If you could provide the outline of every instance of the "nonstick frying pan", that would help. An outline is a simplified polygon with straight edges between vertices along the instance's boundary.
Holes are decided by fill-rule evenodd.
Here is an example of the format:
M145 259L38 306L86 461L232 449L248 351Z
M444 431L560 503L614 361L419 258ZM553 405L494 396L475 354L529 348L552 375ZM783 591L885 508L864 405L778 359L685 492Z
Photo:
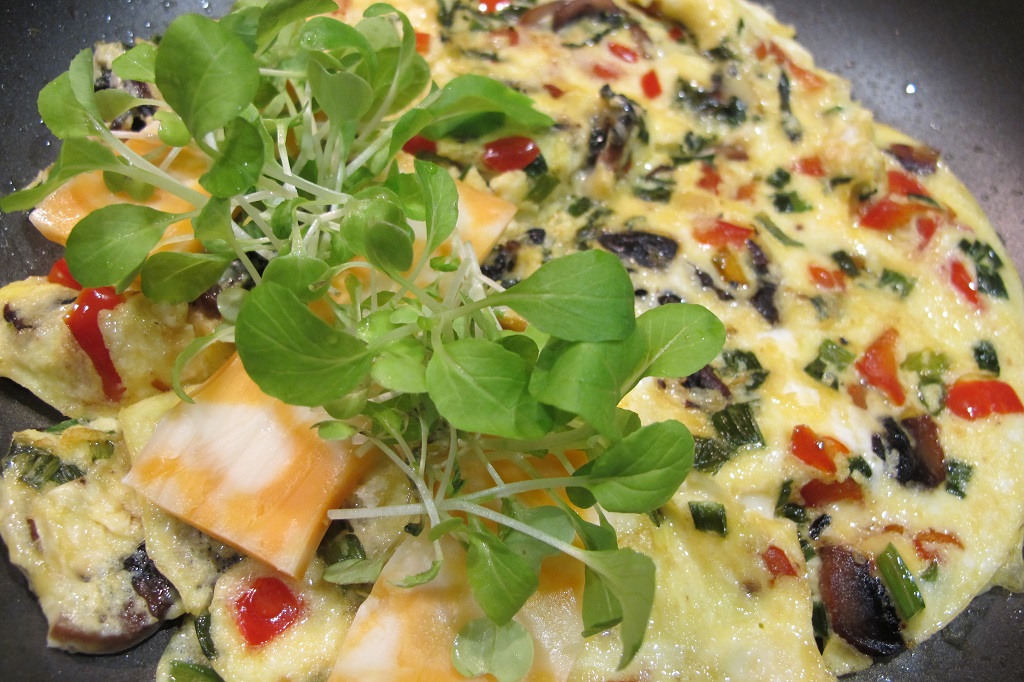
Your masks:
M876 113L876 117L941 150L946 161L974 193L1005 240L1019 269L1024 261L1024 56L1019 37L1024 34L1024 4L1011 0L975 0L970 3L928 0L777 0L770 4L781 19L796 26L799 38L822 66L852 80L854 96ZM0 18L0 194L23 186L55 157L56 149L36 115L35 95L43 85L64 70L74 54L98 40L129 40L159 33L175 15L191 11L218 17L231 5L224 0L2 0ZM918 648L849 678L858 682L927 680L999 682L1024 679L1024 597L997 590L979 598L945 630ZM74 656L45 648L45 622L19 571L0 559L0 678L12 680L70 680L116 682L149 679L170 632L166 630L126 654L96 657ZM0 216L0 284L44 272L60 252L32 230L23 214ZM12 430L37 427L60 416L18 386L4 379L0 383L0 431L4 441Z

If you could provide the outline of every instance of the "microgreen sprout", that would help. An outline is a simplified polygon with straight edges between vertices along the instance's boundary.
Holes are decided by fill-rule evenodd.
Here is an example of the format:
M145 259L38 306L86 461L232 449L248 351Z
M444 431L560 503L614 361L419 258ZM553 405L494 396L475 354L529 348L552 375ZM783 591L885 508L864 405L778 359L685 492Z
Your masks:
M216 332L189 345L175 364L175 389L188 401L178 379L188 361L214 341L233 341L248 374L267 393L291 404L322 407L329 416L317 426L325 439L347 439L390 460L408 478L418 501L390 507L333 510L332 519L414 516L424 518L436 557L430 569L401 582L410 587L433 579L445 559L441 539L451 535L467 550L468 583L486 618L466 625L454 643L453 660L460 671L518 680L528 669L532 648L513 619L535 590L544 557L561 552L582 562L586 576L582 607L585 635L619 626L622 667L633 659L643 640L654 596L654 561L619 545L605 512L650 514L670 500L692 467L694 443L686 427L675 421L647 424L617 405L644 377L686 377L718 355L724 339L723 325L701 306L675 303L635 316L633 285L618 258L602 250L582 251L551 260L507 291L486 277L457 231L458 186L446 170L419 159L406 171L395 160L404 145L417 134L433 140L542 132L554 122L523 95L494 80L464 74L439 87L433 84L407 17L385 4L372 5L353 26L322 15L337 8L332 0L275 0L243 3L219 23L191 14L174 20L158 44L141 43L112 64L119 76L154 84L160 99L93 92L92 52L85 50L38 97L42 120L64 144L45 181L0 200L2 211L27 209L81 172L103 171L109 187L137 200L100 208L79 222L68 239L66 257L73 276L86 287L115 286L122 290L138 280L145 296L164 303L190 302L218 283L237 261L254 282L250 290L228 289L220 295L223 322ZM327 569L326 578L342 584L370 582L381 572L384 557L348 557ZM156 108L157 131L143 136L115 134L107 122L141 104ZM205 159L198 189L173 173L174 161L187 152ZM142 205L156 191L176 196L192 207L177 214ZM185 221L190 248L176 250L168 228ZM508 310L527 320L524 333L502 328Z

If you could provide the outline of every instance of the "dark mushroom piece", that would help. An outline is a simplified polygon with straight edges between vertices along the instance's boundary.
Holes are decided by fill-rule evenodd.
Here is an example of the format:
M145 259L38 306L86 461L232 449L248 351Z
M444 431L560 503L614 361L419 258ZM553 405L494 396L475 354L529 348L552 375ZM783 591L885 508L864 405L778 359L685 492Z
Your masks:
M647 130L642 111L638 104L626 96L617 94L606 84L601 89L600 94L605 105L594 119L588 141L588 154L584 167L592 168L599 162L613 171L621 172L628 168L631 158L628 145L635 140L642 142L647 142Z
M881 459L891 462L894 455L896 459L892 466L896 480L905 485L912 482L920 484L928 488L935 488L944 482L946 477L945 454L939 439L938 425L930 415L925 414L915 417L906 418L898 422L892 417L886 418L881 422L885 432L873 434L872 439L872 449Z
M642 267L657 269L663 269L674 259L678 251L678 244L668 236L639 231L609 232L601 234L598 240L603 247L623 260L630 261Z

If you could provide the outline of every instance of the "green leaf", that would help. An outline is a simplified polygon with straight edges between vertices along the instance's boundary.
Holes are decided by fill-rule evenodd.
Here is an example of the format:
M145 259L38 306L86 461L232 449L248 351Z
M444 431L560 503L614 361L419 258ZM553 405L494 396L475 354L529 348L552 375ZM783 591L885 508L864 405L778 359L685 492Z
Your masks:
M282 286L270 283L260 285L249 293L239 314L235 334L238 352L249 376L268 394L295 405L321 405L344 396L358 385L369 371L371 358L364 343L347 333L329 326L292 293Z
M399 273L408 270L412 265L414 254L415 233L407 223L397 223L380 221L368 226L365 236L366 256L370 263L384 271Z
M101 143L82 138L70 138L63 142L58 158L53 167L49 170L47 179L39 184L14 192L0 199L0 211L7 212L31 209L73 177L79 174L95 170L107 170L124 168L111 151Z
M326 292L330 282L330 267L323 261L319 259L296 254L290 254L272 259L264 270L263 283L272 283L282 286L287 289L301 301L307 303L322 297Z
M430 582L438 575L442 566L442 561L438 560L434 560L429 568L421 572L407 576L400 580L392 582L394 585L404 588L410 588Z
M236 240L232 229L231 210L230 200L211 198L202 208L199 215L192 222L194 235L208 251L219 253L233 253Z
M635 329L634 297L633 286L628 274L617 257L605 251L591 250L574 253L548 261L530 276L506 291L492 297L496 305L508 305L543 332L570 341L603 341L623 339Z
M622 605L611 588L596 571L586 565L584 576L584 589L582 602L583 636L589 637L609 629L620 623L623 617Z
M458 191L454 181L447 171L434 164L416 159L414 163L416 176L421 184L426 211L425 221L426 227L426 240L425 253L432 254L440 245L446 241L456 227L458 216Z
M67 241L66 259L74 278L85 287L112 286L135 277L148 255L158 243L169 225L182 219L182 215L169 213L143 206L128 204L114 204L97 209L78 222L72 230Z
M571 543L575 535L572 522L566 511L559 507L551 506L526 507L506 497L503 511L509 516L545 534L567 543ZM507 548L522 557L535 572L539 573L543 558L559 552L550 545L520 531L507 528L503 528L499 536L504 542Z
M606 450L591 462L591 466L576 473L586 482L587 487L604 509L614 512L646 513L661 507L671 499L692 468L694 443L689 431L681 422L665 421L648 425L632 433Z
M71 63L69 71L65 72L46 85L40 92L37 101L38 110L47 128L59 139L65 139L88 136L96 132L99 125L99 113L95 106L95 100L87 99L92 105L83 104L78 98L78 91L82 89L79 82L86 67L90 88L92 84L92 51L87 49L78 53Z
M160 124L157 131L161 141L170 146L179 147L183 147L189 143L192 139L191 135L181 118L177 114L172 111L164 109L156 112L153 117Z
M489 674L494 676L498 682L517 682L525 677L532 666L534 654L534 641L524 626L514 620L499 626L485 617L468 622L459 632L452 646L451 661L456 670L468 679Z
M270 0L264 8L260 16L256 36L259 51L266 49L286 26L294 22L301 21L313 15L330 13L337 10L337 4L331 0Z
M362 33L354 27L329 17L313 17L303 25L298 40L300 46L312 52L328 52L337 56L344 52L351 50L357 51L365 65L366 72L371 73L376 72L377 60L376 52Z
M513 438L534 438L546 434L551 425L551 416L528 394L529 366L521 357L496 343L476 338L465 338L436 349L427 366L426 377L428 390L440 414L458 429Z
M151 83L155 83L155 68L157 49L152 43L141 42L112 61L111 66L114 73L122 79Z
M97 108L101 119L105 121L111 121L126 112L130 109L140 104L142 100L121 89L109 88L101 91L97 91L94 96Z
M219 198L229 198L245 192L256 183L261 175L265 158L263 138L255 125L240 117L232 120L225 128L225 135L219 149L219 154L210 169L200 179L200 184L213 196Z
M126 195L136 202L145 202L151 197L155 190L154 186L146 182L141 181L132 176L126 175L122 172L108 171L103 171L103 180L106 187L113 193L122 193Z
M536 590L539 584L537 576L525 559L513 552L494 535L476 530L469 535L466 563L467 579L476 600L487 616L499 626L509 622Z
M322 109L332 121L359 120L370 110L374 101L373 89L363 78L354 73L347 71L332 73L325 68L326 59L321 54L313 53L307 68L308 78L314 96Z
M414 349L419 348L419 358L406 352L395 352L391 350L382 354L374 363L371 372L371 377L385 389L407 393L426 393L428 389L424 364L425 349L419 344L410 339L411 343L401 345Z
M156 59L156 83L165 99L181 118L193 136L198 139L210 132L223 127L236 118L251 103L257 92L260 81L257 62L243 42L226 28L211 19L194 14L180 16L171 23L161 40Z
M709 363L720 353L725 341L725 328L721 321L712 313L701 305L677 303L659 306L644 313L636 320L646 340L646 355L641 372L642 376L673 378L689 376Z
M232 260L229 256L214 254L175 252L169 251L156 253L147 259L141 270L142 292L147 298L160 303L192 302L217 283Z
M447 136L460 128L472 127L474 123L487 122L485 130L501 129L508 132L538 130L547 128L554 124L554 119L534 109L532 99L495 80L474 74L456 76L442 88L437 98L425 108L431 117L431 123L422 130L422 134L431 139L436 139Z
M330 565L325 568L322 576L325 581L340 585L347 585L370 584L376 582L386 561L384 555L378 557L346 559Z
M650 558L630 548L604 551L587 551L586 565L603 581L604 586L619 602L622 608L622 617L620 632L623 648L619 663L620 670L631 662L642 644L654 599L655 585L655 566Z

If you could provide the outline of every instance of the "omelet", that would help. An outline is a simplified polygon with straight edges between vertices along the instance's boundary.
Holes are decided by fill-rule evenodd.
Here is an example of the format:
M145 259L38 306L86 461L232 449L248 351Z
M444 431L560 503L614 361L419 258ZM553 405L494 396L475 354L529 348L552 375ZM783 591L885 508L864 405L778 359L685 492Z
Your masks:
M577 597L583 573L568 569L530 601L522 616L542 651L525 679L567 682L618 680L833 679L913 647L938 631L990 586L1024 587L1024 450L1024 306L1024 290L994 229L937 151L876 122L841 78L824 71L767 10L741 0L579 0L482 2L398 0L439 85L465 73L490 76L529 96L556 125L533 136L413 139L407 154L430 159L459 179L463 229L491 281L510 287L555 257L596 248L616 254L632 276L637 313L680 301L708 307L727 327L727 346L716 360L689 377L644 380L622 403L647 423L678 419L696 435L695 469L668 503L651 516L608 515L621 544L649 555L657 568L657 588L645 642L627 668L618 669L621 643L614 629L583 638ZM343 500L360 505L415 499L394 468L338 448L311 465L307 456L321 446L295 445L295 432L312 441L313 416L278 420L264 442L287 452L275 468L254 464L242 434L202 426L204 390L257 424L278 408L237 375L219 392L216 376L189 406L165 391L173 356L192 338L195 308L157 309L136 303L139 329L173 316L168 335L117 341L125 325L103 322L110 353L128 391L112 397L94 358L77 346L63 321L75 289L39 278L7 287L0 369L68 414L120 414L132 463L124 499L134 500L130 545L146 538L154 565L178 594L172 614L190 613L159 664L159 680L186 673L235 679L461 679L448 654L451 637L479 612L469 601L457 558L431 583L406 590L390 582L430 564L423 539L409 537L408 519L334 525L325 537L324 509ZM281 553L259 545L269 493L254 500L254 512L227 499L240 483L284 489L278 476L290 463L316 471L320 488L304 487L290 504L308 517L271 535L288 546ZM361 549L345 559L380 558L378 584L335 585L324 572L339 533ZM75 203L73 186L35 215L44 230L67 236L51 207ZM200 480L183 453L221 464L229 484ZM9 508L28 494L6 466L4 494ZM369 3L343 2L336 15L355 21ZM197 370L197 384L225 360L228 347ZM213 494L209 505L182 491L193 485ZM32 542L4 536L14 558ZM126 346L145 359L129 366Z

